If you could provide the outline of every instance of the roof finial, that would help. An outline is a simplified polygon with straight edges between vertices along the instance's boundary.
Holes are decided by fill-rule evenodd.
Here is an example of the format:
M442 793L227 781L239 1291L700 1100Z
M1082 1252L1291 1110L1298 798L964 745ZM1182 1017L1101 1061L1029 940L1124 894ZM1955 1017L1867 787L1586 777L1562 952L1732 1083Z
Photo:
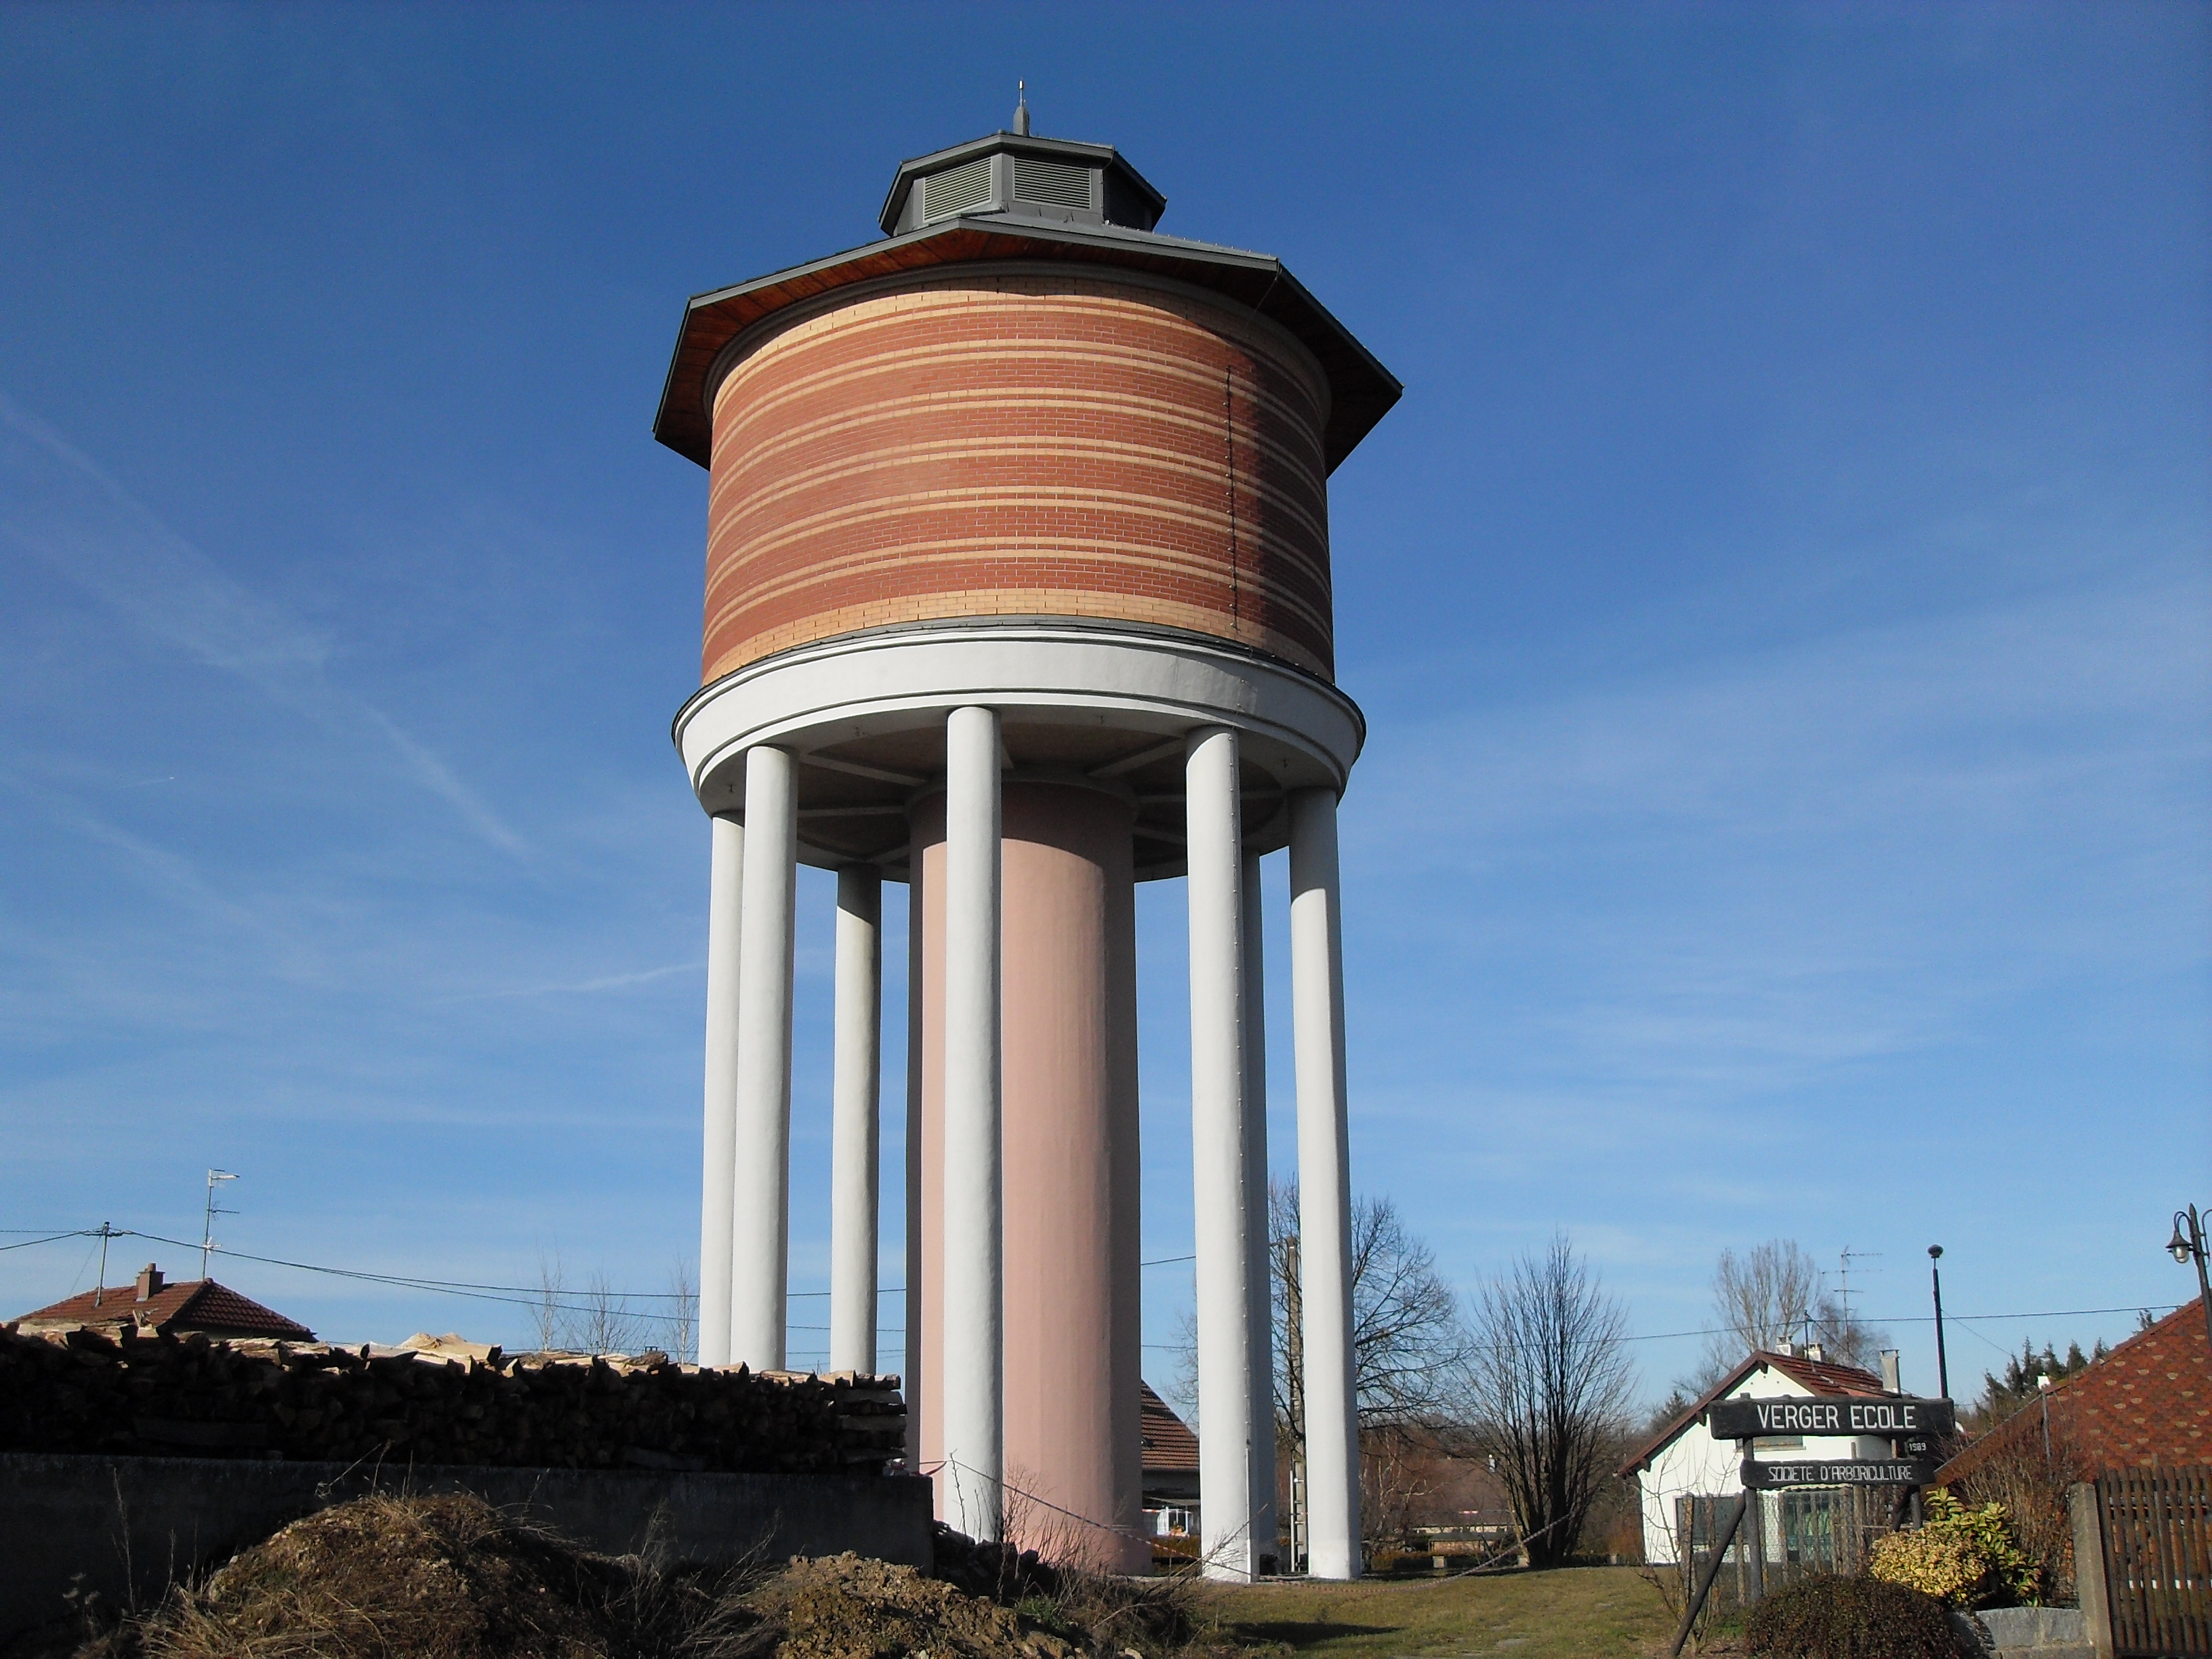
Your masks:
M1025 94L1025 81L1018 81L1018 106L1013 117L1013 132L1018 136L1030 136L1030 118Z

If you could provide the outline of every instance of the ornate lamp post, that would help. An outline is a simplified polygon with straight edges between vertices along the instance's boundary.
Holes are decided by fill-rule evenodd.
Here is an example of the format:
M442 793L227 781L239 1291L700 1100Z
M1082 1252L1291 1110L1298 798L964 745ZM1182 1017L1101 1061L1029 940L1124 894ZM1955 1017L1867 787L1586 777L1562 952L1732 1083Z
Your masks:
M2206 1319L2208 1340L2212 1340L2212 1280L2208 1279L2207 1254L2208 1247L2203 1218L2193 1203L2174 1215L2174 1230L2167 1248L2178 1263L2186 1265L2193 1260L2200 1283L2201 1309Z

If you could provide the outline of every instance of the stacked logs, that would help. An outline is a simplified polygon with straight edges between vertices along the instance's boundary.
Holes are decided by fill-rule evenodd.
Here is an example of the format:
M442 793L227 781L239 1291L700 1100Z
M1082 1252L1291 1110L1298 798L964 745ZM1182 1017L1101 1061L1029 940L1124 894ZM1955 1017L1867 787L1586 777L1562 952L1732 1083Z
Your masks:
M88 1328L32 1335L0 1325L0 1450L563 1468L635 1467L741 1473L878 1472L903 1449L904 1408L893 1378L703 1369L651 1354L639 1360L486 1352L483 1358L156 1334L125 1329L118 1338Z

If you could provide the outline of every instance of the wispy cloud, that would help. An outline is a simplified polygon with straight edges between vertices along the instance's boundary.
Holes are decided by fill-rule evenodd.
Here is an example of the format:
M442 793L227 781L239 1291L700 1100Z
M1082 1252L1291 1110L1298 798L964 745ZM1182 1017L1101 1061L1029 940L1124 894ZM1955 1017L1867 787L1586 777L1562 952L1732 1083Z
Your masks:
M512 857L526 856L524 841L448 765L374 704L331 682L328 671L334 649L330 637L240 583L59 434L0 392L0 538L48 566L150 637L255 688L270 700L332 731L366 730L397 761L399 772L447 804L473 835Z
M705 966L703 958L648 969L595 977L576 981L550 983L479 991L444 1000L454 1003L493 1000L532 998L558 995L592 994L647 984L675 975L702 972Z
M1376 910L1349 925L1413 951L1430 975L1445 962L1510 1012L1517 1063L1547 1054L1590 1085L1606 1076L1687 1098L1777 1085L1935 1041L1969 1008L2107 959L2171 969L2202 959L2196 908L2176 899L2205 896L2206 665L2199 626L2212 590L2195 565L2157 569L2135 584L1832 636L1707 671L1681 670L1552 702L1492 708L1395 734L1376 747L1348 813L1350 850Z

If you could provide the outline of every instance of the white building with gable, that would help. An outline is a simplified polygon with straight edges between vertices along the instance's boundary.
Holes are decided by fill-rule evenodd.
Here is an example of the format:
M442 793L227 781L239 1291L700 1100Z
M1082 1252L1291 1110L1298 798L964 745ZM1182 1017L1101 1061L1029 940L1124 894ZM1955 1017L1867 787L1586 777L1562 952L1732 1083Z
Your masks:
M1723 1400L1825 1396L1881 1399L1899 1394L1898 1385L1859 1368L1826 1361L1818 1346L1798 1352L1754 1352L1639 1448L1618 1472L1638 1483L1645 1561L1654 1565L1679 1565L1686 1549L1708 1550L1741 1487L1742 1442L1715 1439L1705 1424L1710 1407ZM1833 1565L1837 1558L1835 1531L1844 1487L1801 1487L1772 1492L1765 1505L1765 1558L1770 1562ZM1889 1440L1863 1437L1777 1436L1752 1443L1759 1458L1778 1461L1834 1461L1890 1458L1893 1454ZM1885 1357L1885 1369L1893 1370L1893 1359Z

